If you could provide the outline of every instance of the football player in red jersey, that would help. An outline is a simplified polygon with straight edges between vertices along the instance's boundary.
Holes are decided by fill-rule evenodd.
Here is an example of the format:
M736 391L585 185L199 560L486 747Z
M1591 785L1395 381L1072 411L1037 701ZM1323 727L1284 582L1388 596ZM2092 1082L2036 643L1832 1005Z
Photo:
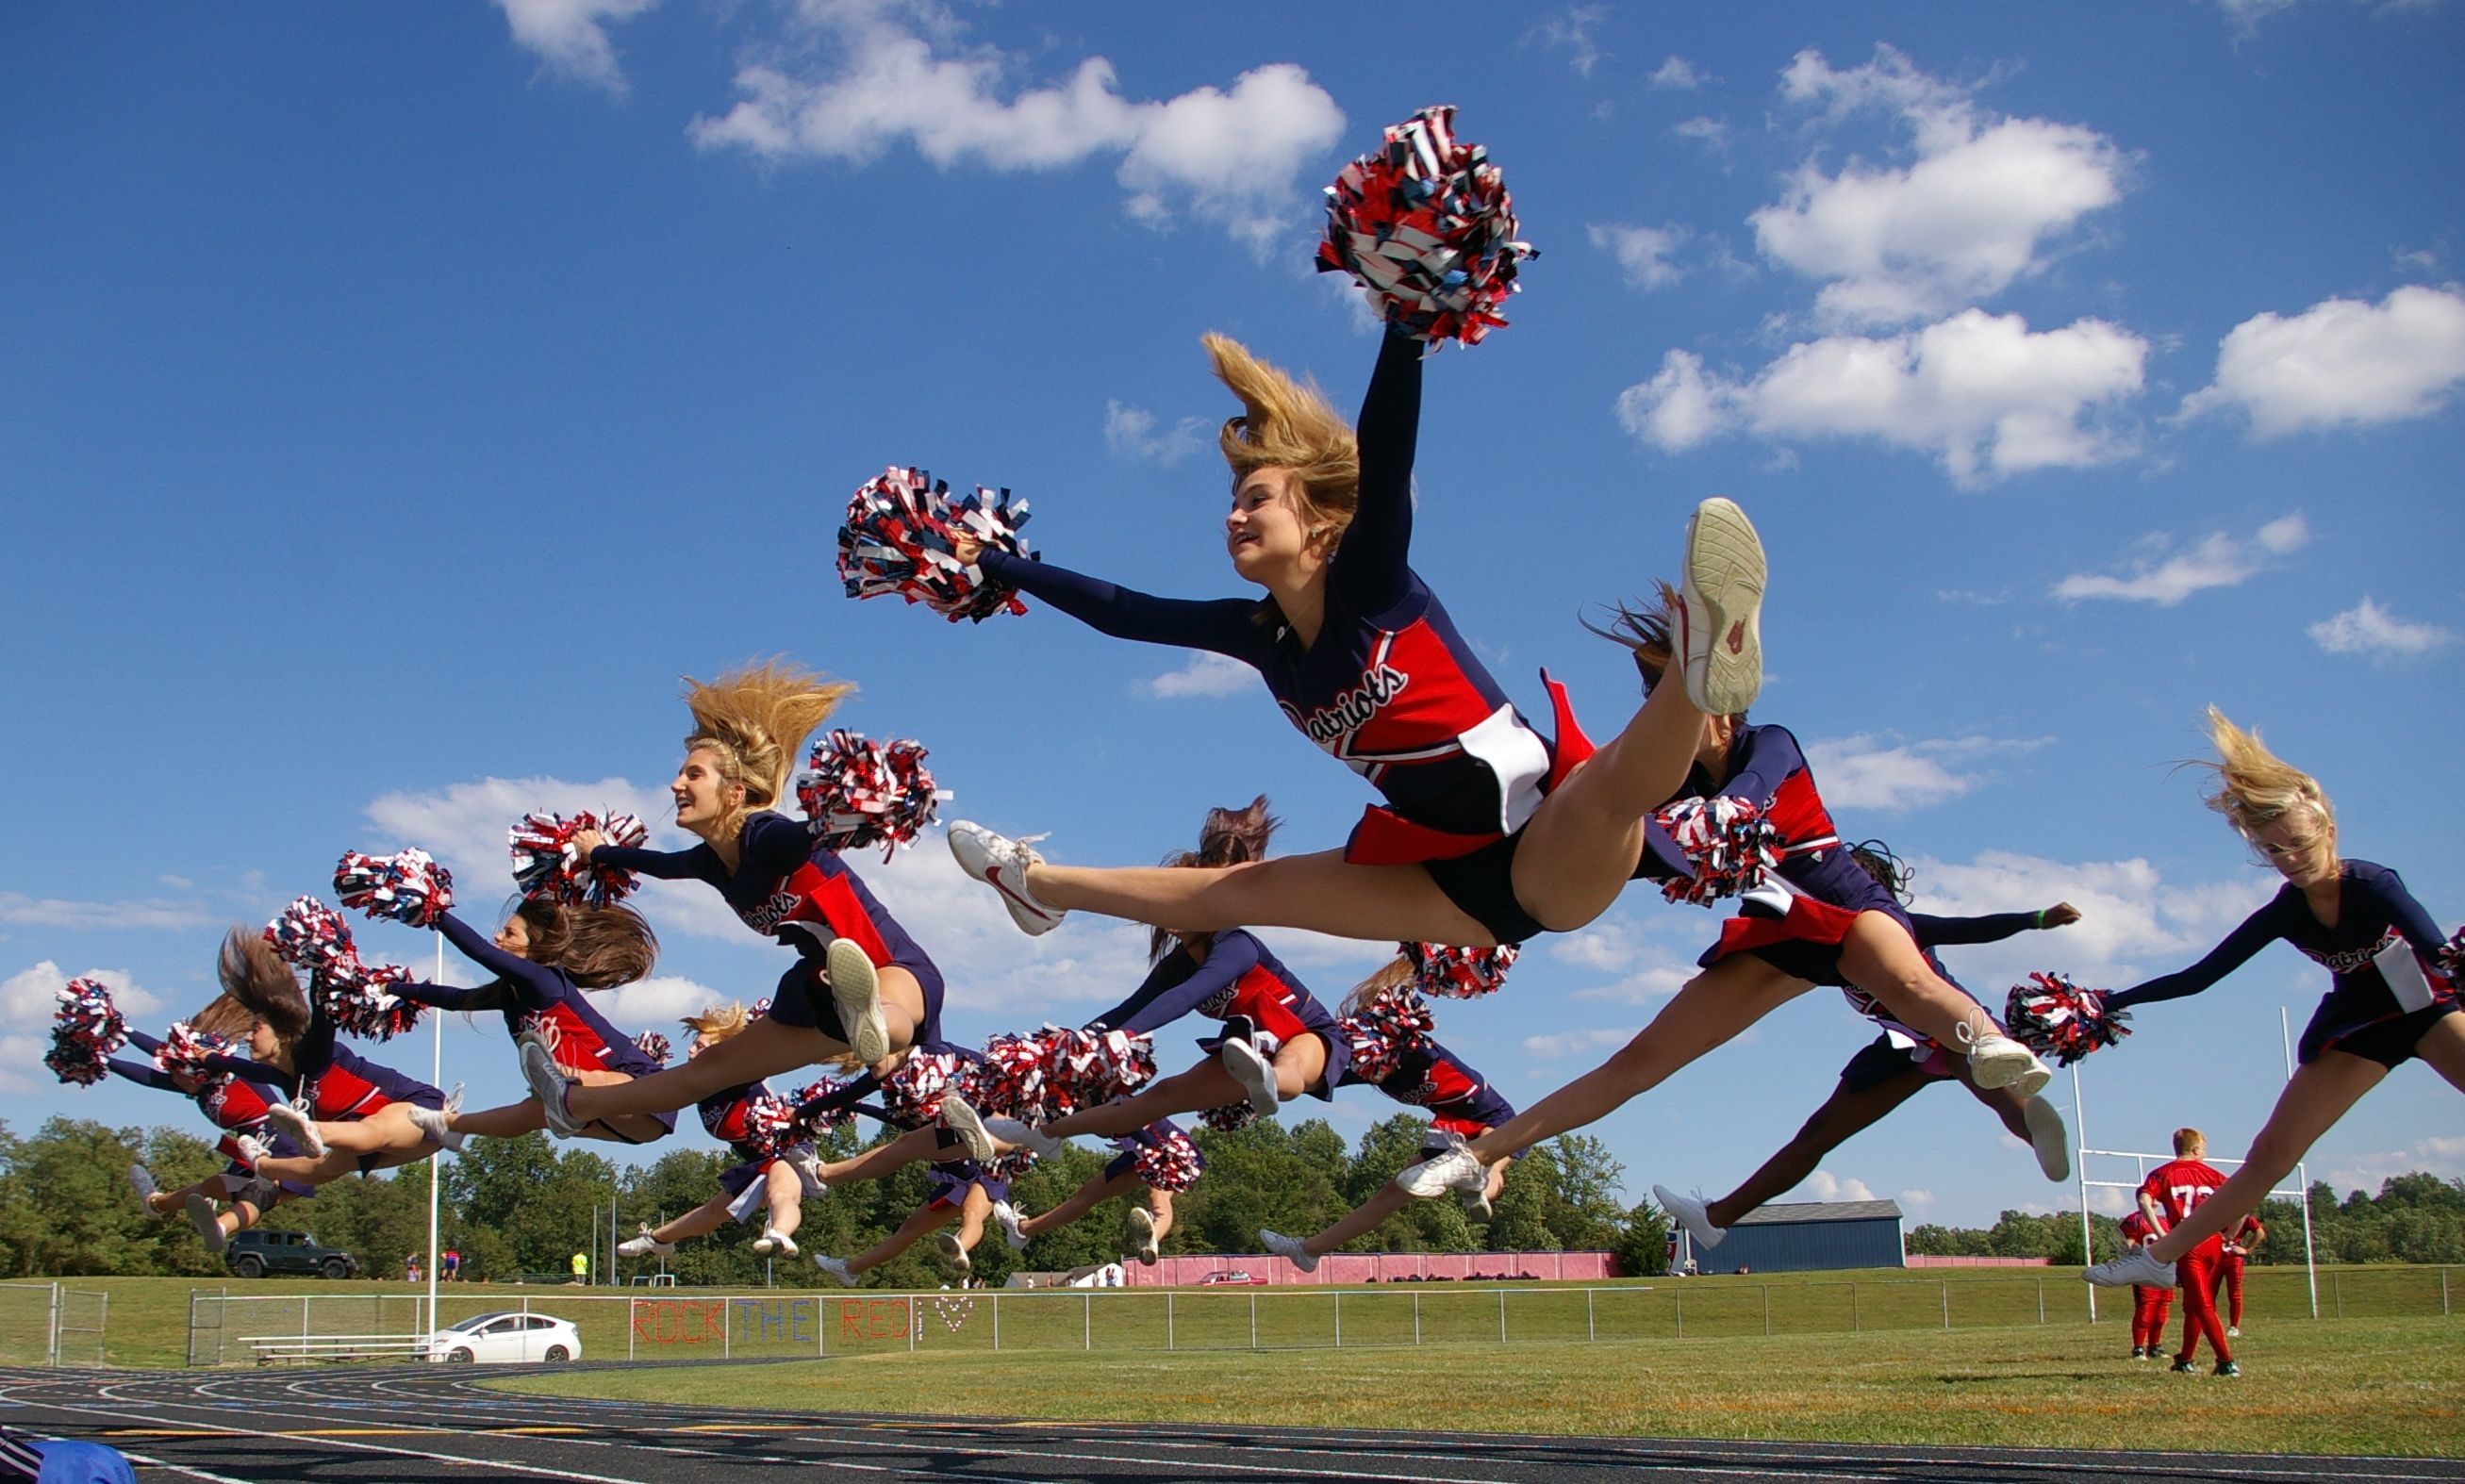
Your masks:
M2254 1215L2248 1215L2226 1239L2217 1272L2217 1277L2230 1303L2227 1326L2228 1338L2239 1338L2244 1303L2244 1273L2246 1257L2266 1239L2266 1229Z
M2137 1192L2140 1213L2160 1236L2180 1224L2226 1184L2227 1176L2205 1163L2206 1138L2198 1129L2183 1128L2172 1135L2176 1159L2152 1171ZM2239 1376L2214 1305L2215 1272L2222 1257L2223 1240L2212 1233L2175 1260L2185 1309L2183 1341L2170 1368L2176 1372L2191 1372L2199 1338L2206 1335L2216 1356L2215 1375Z
M2134 1313L2131 1323L2132 1357L2135 1361L2157 1359L2161 1351L2165 1328L2170 1312L2173 1291L2169 1288L2148 1285L2134 1285ZM2121 1219L2120 1228L2124 1241L2136 1249L2154 1239L2158 1229L2137 1208Z

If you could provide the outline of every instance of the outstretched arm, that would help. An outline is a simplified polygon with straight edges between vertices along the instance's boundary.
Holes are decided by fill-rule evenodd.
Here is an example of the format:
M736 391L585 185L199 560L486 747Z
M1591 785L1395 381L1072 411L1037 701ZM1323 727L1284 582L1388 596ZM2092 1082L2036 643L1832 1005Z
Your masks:
M2273 918L2277 904L2273 900L2238 926L2210 953L2187 969L2154 979L2109 996L2105 1004L2109 1011L2202 993L2247 962L2279 934Z
M2026 912L1963 917L1942 917L1926 914L1910 914L1917 942L1927 947L1999 941L2047 924L2047 913Z
M450 912L439 913L434 926L457 951L515 991L526 1008L540 1009L564 998L562 978L552 969L504 950ZM440 1000L407 994L403 996L449 1008L465 1008L445 1005ZM425 986L421 987L436 991L443 986Z
M1413 517L1411 486L1421 398L1421 345L1391 327L1387 333L1356 423L1359 451L1359 492L1356 512L1335 552L1329 578L1359 613L1378 613L1400 602L1410 587L1409 554Z
M1189 1013L1210 997L1235 983L1260 962L1257 941L1246 932L1235 931L1219 934L1210 945L1208 957L1187 980L1170 985L1167 972L1175 967L1168 957L1129 998L1088 1022L1089 1027L1115 1030L1134 1034L1148 1033Z
M1033 560L985 549L977 559L987 577L1034 596L1108 636L1215 652L1247 661L1255 652L1260 631L1252 621L1257 606L1250 599L1188 600L1159 598Z
M181 1090L168 1074L153 1065L132 1061L124 1058L112 1057L106 1059L105 1064L109 1071L125 1079L152 1089L177 1092Z

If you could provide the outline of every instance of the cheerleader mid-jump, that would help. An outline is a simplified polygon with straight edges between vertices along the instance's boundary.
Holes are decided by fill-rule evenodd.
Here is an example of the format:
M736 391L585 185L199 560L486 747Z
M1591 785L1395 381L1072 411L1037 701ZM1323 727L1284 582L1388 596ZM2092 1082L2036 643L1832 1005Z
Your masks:
M742 1032L683 1065L621 1083L589 1086L565 1075L543 1047L524 1051L524 1075L544 1103L551 1131L567 1138L592 1122L632 1114L672 1112L728 1088L848 1054L870 1066L928 1034L944 997L944 980L930 959L829 845L817 841L807 827L770 809L787 795L796 752L854 686L827 682L794 666L774 662L728 674L710 683L688 681L686 699L696 724L672 787L676 825L702 842L684 852L669 853L610 845L594 831L575 835L573 849L590 867L703 882L718 891L747 925L796 950L800 960L779 982L770 1010Z
M2085 1271L2089 1282L2176 1287L2175 1262L2251 1214L2325 1132L2396 1067L2418 1056L2453 1086L2465 1092L2465 1013L2438 928L2392 869L2338 856L2334 812L2321 786L2212 707L2207 712L2219 783L2207 800L2286 881L2276 894L2194 966L2105 997L2108 1011L2198 994L2215 984L2280 938L2330 971L2331 984L2298 1043L2298 1066L2242 1164L2212 1196L2145 1248Z
M154 1059L147 1063L111 1056L103 1063L110 1073L139 1085L189 1096L222 1134L214 1148L230 1162L223 1171L175 1190L161 1189L152 1172L142 1163L129 1166L130 1185L145 1210L161 1218L185 1209L211 1251L221 1251L233 1234L250 1229L283 1199L314 1195L313 1187L296 1183L285 1185L256 1175L242 1157L240 1137L265 1134L268 1109L283 1096L275 1087L181 1059L168 1041L131 1029L126 1043ZM204 1047L219 1046L250 1032L254 1017L227 993L218 997L189 1023ZM296 1154L299 1150L284 1136L273 1136L272 1142L281 1154Z
M951 826L950 846L968 874L995 888L1023 930L1044 932L1078 908L1189 933L1284 925L1356 938L1492 946L1584 926L1614 900L1637 867L1647 817L1675 793L1696 751L1703 716L1743 712L1762 683L1758 615L1765 577L1762 547L1743 513L1728 500L1706 500L1689 524L1680 651L1685 684L1655 689L1618 736L1593 752L1575 726L1562 689L1550 683L1558 736L1545 739L1514 708L1409 561L1423 346L1389 330L1353 430L1317 394L1222 336L1206 339L1217 373L1246 408L1219 437L1234 481L1223 537L1235 575L1264 589L1264 597L1167 601L962 540L958 559L1114 636L1218 653L1256 668L1286 717L1311 740L1369 780L1387 802L1370 809L1342 850L1209 870L1096 869L1049 864L1024 843L962 821Z
M802 1200L825 1193L814 1152L793 1124L792 1109L762 1081L725 1090L700 1100L697 1110L707 1132L733 1150L739 1163L720 1174L720 1192L702 1205L654 1228L644 1223L637 1235L617 1245L620 1257L673 1254L678 1242L714 1231L732 1218L752 1224L759 1212L764 1222L751 1249L759 1255L799 1255L793 1237L802 1223ZM687 1056L698 1057L744 1030L750 1019L742 1004L730 1003L682 1017L681 1025L692 1034Z
M1161 1260L1161 1244L1175 1223L1175 1197L1192 1188L1205 1170L1205 1158L1188 1134L1167 1118L1115 1140L1118 1155L1069 1197L1044 1212L1024 1216L1007 1199L992 1208L1012 1251L1024 1251L1036 1235L1072 1225L1115 1197L1138 1193L1141 1200L1125 1208L1131 1255L1144 1265L1154 1266Z

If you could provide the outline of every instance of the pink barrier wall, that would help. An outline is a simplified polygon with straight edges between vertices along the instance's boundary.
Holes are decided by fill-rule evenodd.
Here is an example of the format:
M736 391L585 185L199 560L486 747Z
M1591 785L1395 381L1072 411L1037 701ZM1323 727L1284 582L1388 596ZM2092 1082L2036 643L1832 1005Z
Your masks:
M1315 1272L1303 1274L1284 1258L1263 1255L1167 1256L1152 1268L1132 1262L1125 1265L1128 1286L1171 1286L1199 1284L1210 1273L1239 1271L1273 1285L1331 1285L1351 1287L1411 1278L1468 1280L1527 1277L1553 1280L1600 1280L1613 1275L1611 1255L1602 1251L1455 1253L1337 1253L1323 1258Z
M1910 1254L1904 1257L1904 1265L1910 1268L1942 1267L1982 1268L1990 1267L2047 1267L2052 1261L2047 1257L1952 1256Z

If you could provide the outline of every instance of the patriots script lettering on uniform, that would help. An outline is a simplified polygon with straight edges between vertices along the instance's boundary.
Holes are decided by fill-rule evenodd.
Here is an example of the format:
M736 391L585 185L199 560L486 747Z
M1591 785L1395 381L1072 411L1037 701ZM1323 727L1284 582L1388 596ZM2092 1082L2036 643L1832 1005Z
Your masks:
M774 932L778 924L795 911L802 897L792 889L783 889L761 902L739 909L740 918L757 932L767 934Z
M2347 974L2355 972L2369 964L2400 936L2392 925L2377 940L2367 946L2339 951L2312 947L2298 943L2298 948L2334 974Z
M1366 724L1386 703L1408 687L1410 676L1383 662L1366 674L1359 686L1339 695L1330 704L1297 720L1302 731L1321 747L1329 746Z

